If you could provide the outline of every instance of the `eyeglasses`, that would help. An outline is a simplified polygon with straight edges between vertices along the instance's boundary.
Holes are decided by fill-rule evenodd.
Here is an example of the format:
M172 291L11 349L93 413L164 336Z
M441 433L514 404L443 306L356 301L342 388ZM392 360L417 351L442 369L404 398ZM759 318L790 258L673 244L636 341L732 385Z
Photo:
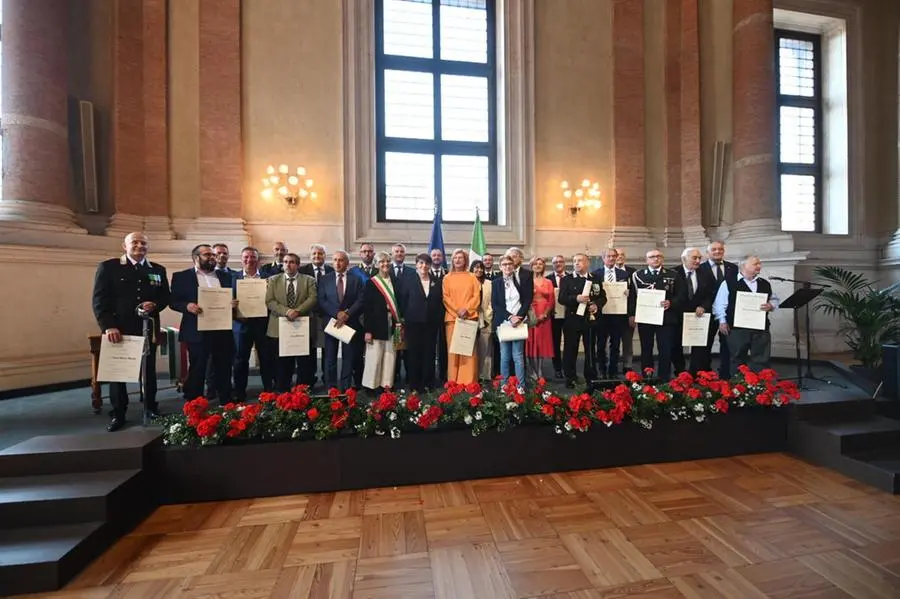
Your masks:
M663 256L661 255L651 255L646 257L649 259L656 259L663 258Z

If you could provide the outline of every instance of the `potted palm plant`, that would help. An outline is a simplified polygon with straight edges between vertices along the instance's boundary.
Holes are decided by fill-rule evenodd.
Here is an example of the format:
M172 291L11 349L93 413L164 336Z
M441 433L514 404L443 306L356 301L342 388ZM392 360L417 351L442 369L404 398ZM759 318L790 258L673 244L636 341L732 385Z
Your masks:
M814 274L830 287L825 289L816 302L815 309L827 315L837 318L839 326L838 331L860 364L851 366L854 371L871 381L881 381L882 357L882 345L900 340L900 297L896 294L900 288L900 282L881 289L876 288L875 283L861 274L835 266L819 266L814 269Z

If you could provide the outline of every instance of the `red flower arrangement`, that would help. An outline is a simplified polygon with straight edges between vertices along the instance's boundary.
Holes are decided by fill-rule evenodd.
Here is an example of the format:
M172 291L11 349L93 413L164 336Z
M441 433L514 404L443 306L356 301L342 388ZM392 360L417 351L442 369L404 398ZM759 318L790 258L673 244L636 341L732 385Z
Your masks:
M325 396L311 396L307 386L297 386L285 394L263 393L256 404L228 404L211 410L207 399L199 398L186 402L181 413L164 419L164 443L176 445L208 445L243 439L323 439L342 434L374 435L398 438L403 432L432 429L444 425L468 427L475 436L493 429L500 431L524 422L552 425L556 433L573 437L589 431L597 422L608 427L630 420L650 429L659 417L700 422L736 408L779 408L799 399L799 390L793 382L779 380L775 371L768 369L756 372L743 365L731 381L720 380L715 372L682 373L666 384L651 381L652 370L644 373L648 378L636 372L627 373L625 382L601 392L564 395L548 390L544 379L539 379L531 390L524 390L514 376L504 382L497 378L488 385L447 383L444 388L429 394L398 392L387 389L370 403L358 404L356 392L331 389Z

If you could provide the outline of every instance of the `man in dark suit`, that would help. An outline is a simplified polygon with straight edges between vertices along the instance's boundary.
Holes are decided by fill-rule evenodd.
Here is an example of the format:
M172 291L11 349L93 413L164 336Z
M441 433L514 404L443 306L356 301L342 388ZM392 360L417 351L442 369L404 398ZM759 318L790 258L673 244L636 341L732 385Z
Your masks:
M485 277L486 280L492 280L497 277L500 276L500 272L493 269L494 263L494 258L492 254L487 253L482 257L482 261L484 265Z
M621 356L623 371L626 372L633 370L633 342L635 326L629 320L622 331ZM626 273L626 279L630 282L635 269L626 263L627 255L624 248L615 248L617 253L616 264L616 270Z
M212 288L232 288L231 276L220 270L215 270L216 261L211 246L201 243L192 249L193 267L173 274L170 308L182 313L179 340L188 345L189 361L189 371L184 387L184 396L188 401L203 395L207 363L211 358L215 374L215 389L220 403L228 402L231 398L231 374L234 355L233 330L198 331L198 315L202 315L202 309L198 304L198 290L201 285Z
M325 263L326 249L324 245L313 243L310 247L310 262L300 267L298 273L313 277L317 284L324 275L334 271L333 267ZM314 310L310 321L312 340L314 344L313 352L313 368L316 369L315 360L315 349L324 349L325 338L324 329L327 319L318 305ZM324 381L325 359L323 353L320 365L322 375L320 380ZM313 386L314 382L309 386Z
M212 246L215 256L216 264L215 269L226 273L232 276L237 272L228 266L230 251L227 245L223 243L217 243ZM214 366L211 359L207 365L206 376L206 397L210 399L217 398ZM229 398L223 398L226 402Z
M349 274L360 277L363 285L373 276L377 273L377 266L374 262L374 255L375 253L373 244L366 242L360 245L359 251L360 263L348 270Z
M659 365L656 373L662 381L667 382L671 379L672 355L680 330L680 315L686 301L686 292L683 279L673 270L663 267L664 256L657 248L646 252L647 267L632 274L628 305L629 323L635 323L638 291L642 289L665 290L665 299L661 302L664 313L662 325L642 323L637 325L641 347L641 369L654 368L654 341L658 349Z
M586 384L596 379L596 373L593 361L592 322L599 314L606 301L605 293L600 282L595 280L592 274L588 272L589 262L587 255L579 253L573 257L574 271L572 275L563 279L559 293L559 301L567 308L564 326L565 347L563 361L567 388L574 388L576 381L576 365L579 342L584 345L584 367L583 372ZM587 281L592 282L588 294L583 293ZM579 304L586 306L582 315L578 313Z
M401 243L395 243L392 248L391 280L394 286L395 294L401 294L401 289L404 285L415 284L417 276L414 268L409 266L405 265L406 249L405 245ZM401 385L401 365L406 368L407 354L406 350L397 350L395 364L395 376L394 385L398 389ZM409 371L407 367L407 383L409 376Z
M349 256L344 250L338 250L333 255L333 270L321 277L317 287L317 295L318 307L327 319L334 319L338 328L348 326L356 331L350 343L343 343L329 335L325 335L323 354L325 363L324 374L324 383L327 388L335 387L344 391L352 386L361 387L364 342L359 320L363 310L363 294L364 284L359 278L348 274ZM342 362L340 380L337 376L338 346L341 348Z
M712 241L707 248L707 260L700 264L699 270L709 273L717 282L713 292L713 298L725 279L734 279L738 277L739 271L737 264L725 260L725 244L721 241ZM707 348L710 354L717 334L720 344L720 351L719 355L720 361L718 370L720 378L728 379L732 376L730 348L727 338L720 330L721 322L717 321L715 313L710 324L710 329L708 335Z
M686 248L681 256L682 264L674 269L683 280L686 292L686 301L682 310L682 319L692 318L691 313L696 317L700 317L707 313L711 313L716 283L710 272L705 272L699 268L702 258L700 250L696 248ZM700 371L706 371L710 369L710 355L707 345L690 347L690 372L694 374ZM673 355L673 365L677 374L685 370L684 355L680 345L681 340L676 337L675 348Z
M93 290L92 305L95 318L104 334L111 343L120 343L123 335L143 336L145 316L149 319L151 347L143 368L144 401L147 414L152 418L159 417L156 398L157 387L156 368L156 345L161 339L158 314L168 306L170 299L170 290L165 268L146 259L149 243L148 239L143 233L133 232L125 237L123 245L125 252L121 257L101 262L96 271ZM127 389L125 383L110 383L110 399L113 408L111 420L107 428L111 433L124 427L128 401Z
M275 363L274 348L267 338L266 333L269 315L257 317L244 317L241 312L241 307L238 303L233 324L233 332L235 344L235 358L233 369L234 396L237 401L245 401L249 372L249 360L252 348L256 347L259 363L260 376L264 392L274 390ZM241 251L242 270L234 272L232 276L234 297L236 298L239 281L249 279L264 279L259 272L259 251L253 247L246 247Z
M559 380L563 379L563 366L561 349L562 341L563 326L565 318L565 313L557 317L554 310L554 316L551 322L554 354L553 359L553 363L555 378ZM562 279L568 275L565 270L566 266L566 260L564 256L560 255L553 256L551 263L554 271L545 278L550 279L555 290L559 289Z
M618 376L619 358L619 349L624 331L630 331L627 314L605 314L599 313L595 325L596 347L595 362L598 378L614 377ZM603 266L592 273L595 279L602 283L628 282L628 276L624 270L616 268L617 251L613 248L608 248L603 255ZM607 298L609 297L609 290L604 288Z
M435 379L438 383L442 385L446 382L448 370L448 347L445 327L439 327L436 343L436 348L435 352L437 368ZM430 251L431 265L429 270L430 276L436 280L442 280L447 271L444 264L445 258L443 251L439 248L435 248Z
M274 260L270 263L265 264L260 267L260 275L264 278L268 278L276 274L283 272L283 262L284 256L288 253L288 249L283 241L276 241L273 246L273 252Z

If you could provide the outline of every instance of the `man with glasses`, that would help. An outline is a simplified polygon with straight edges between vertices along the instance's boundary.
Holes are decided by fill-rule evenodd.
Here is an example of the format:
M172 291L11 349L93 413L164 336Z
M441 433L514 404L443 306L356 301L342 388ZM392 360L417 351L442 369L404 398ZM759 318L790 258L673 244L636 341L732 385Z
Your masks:
M646 252L647 266L632 275L628 301L629 325L634 327L638 292L642 289L665 290L665 299L660 303L664 311L663 325L647 324L643 323L637 324L641 348L641 369L654 368L654 341L658 350L659 365L657 371L658 377L667 383L671 378L673 350L679 333L680 315L686 301L686 292L684 280L678 276L676 272L663 266L664 256L657 248Z

